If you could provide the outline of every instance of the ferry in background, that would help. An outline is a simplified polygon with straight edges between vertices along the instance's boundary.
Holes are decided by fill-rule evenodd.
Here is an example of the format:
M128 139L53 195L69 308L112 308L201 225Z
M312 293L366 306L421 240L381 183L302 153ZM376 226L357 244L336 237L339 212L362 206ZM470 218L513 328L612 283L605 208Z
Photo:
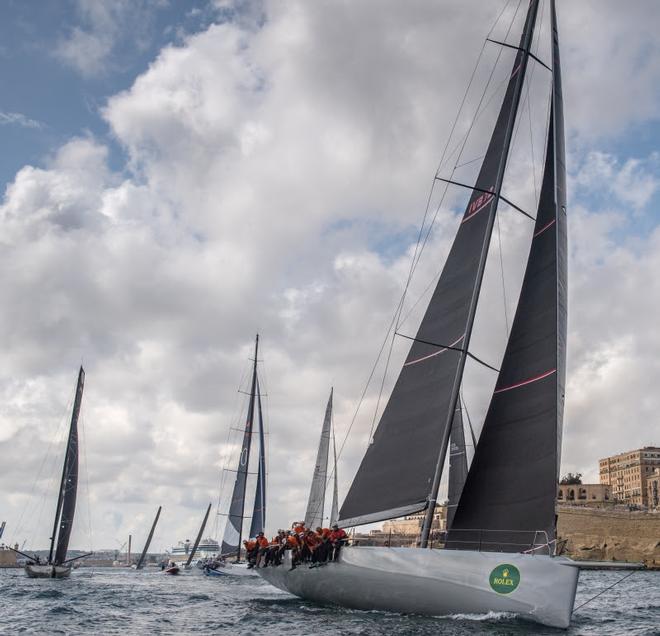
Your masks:
M192 564L195 564L197 561L217 557L220 553L220 547L218 543L215 539L207 538L200 542L195 554ZM170 560L178 564L182 563L185 564L193 547L193 543L188 539L184 542L178 542L177 546L172 548L169 556Z

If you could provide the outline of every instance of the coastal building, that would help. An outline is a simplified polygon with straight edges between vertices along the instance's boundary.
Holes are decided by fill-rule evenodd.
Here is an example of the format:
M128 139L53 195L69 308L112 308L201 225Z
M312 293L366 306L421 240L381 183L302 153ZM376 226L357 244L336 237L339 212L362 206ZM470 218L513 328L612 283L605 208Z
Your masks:
M647 505L649 509L660 509L660 468L654 471L647 479Z
M560 484L558 488L557 503L571 505L600 505L614 502L612 497L610 484Z
M648 506L648 495L647 482L657 468L660 468L660 447L649 446L644 448L626 452L599 460L600 476L600 483L611 486L611 494L614 499L630 504Z

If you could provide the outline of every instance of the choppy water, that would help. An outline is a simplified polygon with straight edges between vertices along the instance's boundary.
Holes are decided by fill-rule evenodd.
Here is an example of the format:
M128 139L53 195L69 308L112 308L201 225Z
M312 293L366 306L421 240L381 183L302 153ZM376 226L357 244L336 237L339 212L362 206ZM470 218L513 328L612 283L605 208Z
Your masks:
M638 572L576 613L569 632L545 628L507 615L475 616L457 616L438 618L399 615L381 612L366 612L319 606L285 594L258 579L231 580L191 573L170 577L157 570L137 571L106 568L76 570L70 580L36 580L26 578L22 570L0 570L0 634L192 634L201 633L300 636L417 634L422 635L440 634L450 636L481 634L497 635L542 634L660 636L660 572ZM624 572L582 572L576 607L622 577Z

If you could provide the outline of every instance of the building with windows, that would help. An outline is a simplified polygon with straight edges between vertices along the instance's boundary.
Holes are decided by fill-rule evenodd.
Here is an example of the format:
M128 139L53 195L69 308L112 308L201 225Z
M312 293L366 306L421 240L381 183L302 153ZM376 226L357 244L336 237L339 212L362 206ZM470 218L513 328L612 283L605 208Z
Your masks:
M649 447L626 452L599 460L600 478L600 483L611 486L611 496L616 500L630 504L648 507L648 480L660 466L660 447Z
M604 484L560 484L558 488L557 503L561 504L576 505L598 505L610 503L614 503L611 493L611 486Z
M647 505L649 509L660 509L660 468L657 468L647 479Z

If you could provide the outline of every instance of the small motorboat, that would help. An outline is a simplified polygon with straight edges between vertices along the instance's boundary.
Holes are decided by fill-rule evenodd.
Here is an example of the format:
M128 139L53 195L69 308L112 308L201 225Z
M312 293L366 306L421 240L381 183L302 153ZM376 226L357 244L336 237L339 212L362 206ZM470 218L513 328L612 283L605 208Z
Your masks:
M203 569L204 574L208 576L219 576L223 577L232 576L258 576L253 568L249 568L247 563L243 562L233 563L217 562L213 564L205 566Z

